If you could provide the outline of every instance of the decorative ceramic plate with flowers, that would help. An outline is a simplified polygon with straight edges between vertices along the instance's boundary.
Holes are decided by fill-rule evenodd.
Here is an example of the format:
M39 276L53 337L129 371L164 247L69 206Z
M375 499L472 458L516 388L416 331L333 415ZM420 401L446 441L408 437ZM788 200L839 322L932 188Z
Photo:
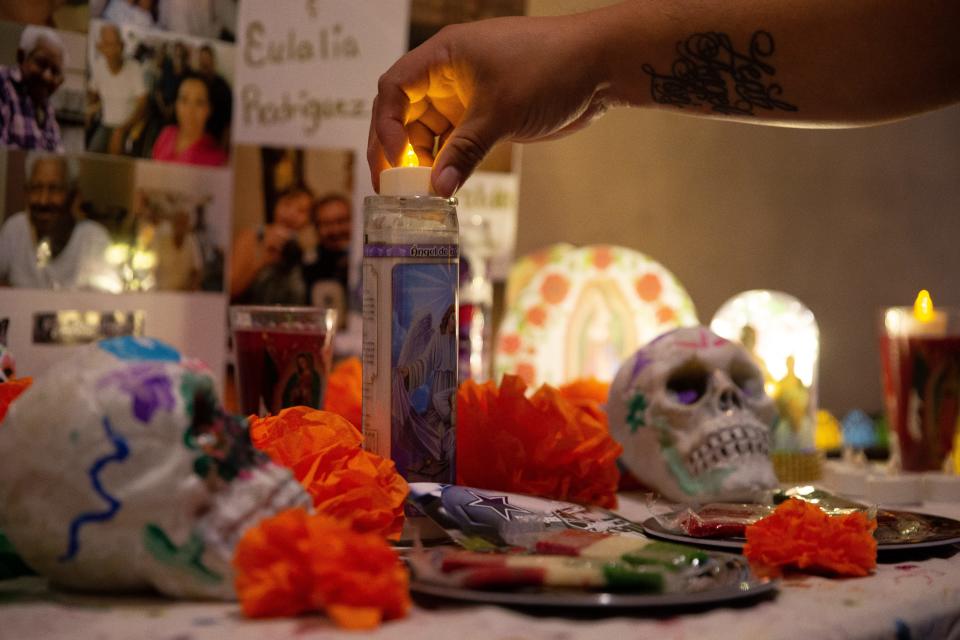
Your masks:
M603 381L611 381L623 359L660 334L677 327L698 324L696 313L688 293L670 271L646 255L623 247L596 245L578 248L561 245L553 250L539 253L540 267L532 273L525 273L525 284L513 295L500 329L495 358L496 379L507 373L521 376L531 387L545 384L559 385L576 379L593 377Z

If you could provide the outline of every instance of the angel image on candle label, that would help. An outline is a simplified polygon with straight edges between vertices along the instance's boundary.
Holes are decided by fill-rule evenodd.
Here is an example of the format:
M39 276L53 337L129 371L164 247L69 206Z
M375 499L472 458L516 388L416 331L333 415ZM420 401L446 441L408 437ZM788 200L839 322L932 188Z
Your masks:
M458 358L456 299L456 270L452 265L434 264L401 264L393 269L393 337L392 426L393 457L400 473L410 480L453 482L455 454L455 406Z

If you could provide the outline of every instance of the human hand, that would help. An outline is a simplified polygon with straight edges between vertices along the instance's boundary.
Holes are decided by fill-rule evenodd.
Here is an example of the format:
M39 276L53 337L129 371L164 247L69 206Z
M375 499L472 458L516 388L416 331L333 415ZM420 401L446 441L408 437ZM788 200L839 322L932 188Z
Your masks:
M438 195L450 196L459 188L493 146L501 140L530 141L559 137L582 127L603 113L609 104L603 56L590 37L593 32L589 19L582 16L553 17L509 17L451 26L401 58L380 78L377 97L374 102L367 155L374 187L379 191L379 174L384 168L397 165L408 140L414 146L422 165L433 163L432 183ZM434 139L439 139L440 152L433 162Z
M262 240L262 246L264 250L264 262L268 264L273 264L280 260L284 246L294 233L284 226L275 224L269 224L264 229Z
M118 155L123 153L124 142L126 135L126 131L119 127L112 131L108 145L108 153Z

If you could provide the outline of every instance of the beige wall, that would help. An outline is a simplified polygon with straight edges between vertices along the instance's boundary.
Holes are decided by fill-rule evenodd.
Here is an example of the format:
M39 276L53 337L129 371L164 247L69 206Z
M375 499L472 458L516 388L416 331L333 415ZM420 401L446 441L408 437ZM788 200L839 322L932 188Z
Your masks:
M522 158L518 254L558 241L619 244L637 249L663 262L687 287L705 324L728 297L751 288L779 289L797 296L814 310L821 328L820 405L842 414L854 406L874 411L880 407L879 363L876 351L876 312L882 305L911 303L918 288L930 288L936 302L960 305L960 106L906 121L878 127L835 131L784 129L700 120L664 112L620 110L612 112L588 130L560 141L525 146ZM548 0L530 0L529 13L556 13L603 3Z

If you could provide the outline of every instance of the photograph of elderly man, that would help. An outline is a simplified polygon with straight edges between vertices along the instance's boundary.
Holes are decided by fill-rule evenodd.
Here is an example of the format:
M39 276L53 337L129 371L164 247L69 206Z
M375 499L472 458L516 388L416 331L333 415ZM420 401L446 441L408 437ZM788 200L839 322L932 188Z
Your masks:
M51 97L64 82L65 46L59 35L53 29L31 25L24 28L20 37L16 65L0 66L0 143L25 149L63 152L63 144Z
M69 289L96 289L98 279L111 271L105 257L111 239L105 228L93 220L78 220L72 210L78 196L76 161L71 157L33 152L27 154L25 165L26 210L16 213L7 218L0 229L0 284L24 288Z

